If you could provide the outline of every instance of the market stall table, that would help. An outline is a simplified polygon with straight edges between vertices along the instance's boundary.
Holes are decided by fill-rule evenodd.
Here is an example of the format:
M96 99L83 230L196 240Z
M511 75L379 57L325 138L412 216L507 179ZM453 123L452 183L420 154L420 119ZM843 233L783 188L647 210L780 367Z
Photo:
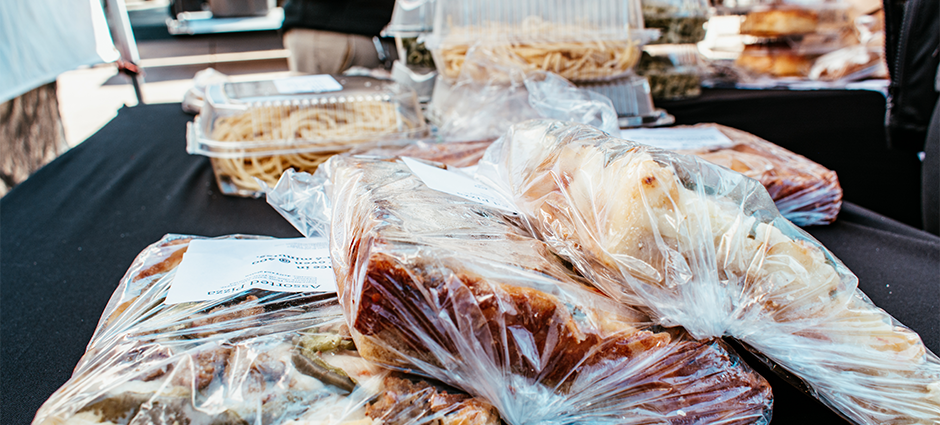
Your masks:
M70 377L114 288L138 252L168 233L214 236L236 233L296 237L300 234L262 200L220 195L207 158L185 154L185 123L193 118L175 104L123 108L115 119L86 141L43 168L0 200L0 222L4 223L0 245L0 279L2 283L2 402L0 424L28 424L41 404ZM838 220L830 226L807 229L858 274L861 288L880 306L920 334L930 350L940 352L940 318L937 314L940 297L940 239L847 202ZM822 405L771 374L764 373L773 386L775 399L774 423L837 423L840 419Z

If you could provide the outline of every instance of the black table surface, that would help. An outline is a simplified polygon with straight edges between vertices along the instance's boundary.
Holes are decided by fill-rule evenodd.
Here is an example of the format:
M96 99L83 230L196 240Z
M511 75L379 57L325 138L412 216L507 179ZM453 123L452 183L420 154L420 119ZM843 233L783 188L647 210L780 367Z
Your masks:
M179 103L123 108L114 120L84 142L40 170L0 200L0 319L2 405L0 409L0 424L28 424L41 404L69 378L89 339L108 300L136 254L168 233L214 236L239 233L295 238L300 234L261 199L234 198L219 194L208 159L185 154L185 123L193 118L181 111ZM940 281L940 239L848 202L833 225L807 229L859 276L860 286L873 301L919 333L932 352L940 349ZM840 419L819 403L768 373L764 373L773 386L775 399L774 423L839 423Z

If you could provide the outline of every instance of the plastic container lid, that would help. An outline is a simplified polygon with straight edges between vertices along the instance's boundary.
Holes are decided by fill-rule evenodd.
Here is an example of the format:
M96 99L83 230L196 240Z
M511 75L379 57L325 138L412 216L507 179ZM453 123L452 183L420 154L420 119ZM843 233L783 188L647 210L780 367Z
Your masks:
M434 21L436 0L399 0L395 2L390 22L381 33L385 36L412 37L416 37L421 34L432 32Z

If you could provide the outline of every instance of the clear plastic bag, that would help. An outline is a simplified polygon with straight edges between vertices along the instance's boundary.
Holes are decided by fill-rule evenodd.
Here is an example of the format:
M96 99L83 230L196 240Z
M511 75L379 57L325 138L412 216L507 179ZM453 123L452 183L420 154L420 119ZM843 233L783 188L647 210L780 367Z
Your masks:
M767 192L757 181L699 159L611 137L590 127L554 121L531 121L517 125L489 148L480 164L477 176L503 188L537 234L609 296L632 303L639 297L657 321L666 326L682 326L696 338L734 337L806 382L814 395L853 422L869 424L902 423L935 423L940 420L940 360L926 349L918 335L872 304L857 287L857 278L821 244L779 214Z
M767 190L781 215L799 226L824 225L835 221L841 208L843 192L835 172L826 168L821 165L747 132L716 124L708 124L690 126L694 128L716 128L729 138L735 145L726 147L680 150L679 153L692 154L711 162L741 173L760 182Z
M459 418L476 415L490 418L476 423L497 424L498 418L489 403L459 393L450 394L428 383L392 373L360 358L352 343L335 294L285 293L248 290L220 300L169 305L162 303L192 236L169 235L140 253L110 300L87 349L71 377L38 411L33 424L222 424L348 424L460 423ZM408 402L396 407L395 400Z
M435 378L490 401L509 424L644 423L769 423L771 400L770 387L720 340L694 342L681 330L661 330L651 325L642 312L619 304L596 292L577 277L544 244L532 238L511 213L428 188L402 161L337 155L317 170L318 179L309 179L302 173L285 173L275 191L326 191L333 212L319 214L304 207L290 209L295 214L333 218L320 226L331 229L331 249L342 305L361 356L396 369ZM313 199L319 196L295 193L289 196L269 196L269 204L284 198ZM301 183L286 182L301 176ZM294 221L310 224L310 218Z
M618 132L617 114L610 99L589 90L580 89L561 77L550 72L536 71L525 72L518 64L505 61L486 48L474 47L468 54L459 78L454 83L438 79L429 108L429 116L438 126L438 136L445 141L473 141L494 140L504 133L512 124L535 118L563 119L595 126L609 132Z

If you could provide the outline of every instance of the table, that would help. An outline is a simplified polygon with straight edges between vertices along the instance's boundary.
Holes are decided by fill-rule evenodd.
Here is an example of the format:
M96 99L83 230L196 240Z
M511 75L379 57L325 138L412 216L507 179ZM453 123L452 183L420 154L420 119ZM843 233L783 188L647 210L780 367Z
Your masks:
M34 174L0 201L0 295L0 337L2 341L2 399L0 424L28 424L44 400L70 377L72 368L82 355L108 299L137 253L167 233L215 236L236 233L294 237L300 234L261 199L232 198L219 193L207 158L185 154L185 123L193 117L182 112L179 104L140 106L122 109L116 118L93 136ZM839 219L833 225L807 229L858 274L861 286L875 302L920 333L929 349L940 353L940 319L937 315L940 292L940 239L847 202ZM765 374L775 389L775 423L839 423L840 419L820 404L769 374Z

